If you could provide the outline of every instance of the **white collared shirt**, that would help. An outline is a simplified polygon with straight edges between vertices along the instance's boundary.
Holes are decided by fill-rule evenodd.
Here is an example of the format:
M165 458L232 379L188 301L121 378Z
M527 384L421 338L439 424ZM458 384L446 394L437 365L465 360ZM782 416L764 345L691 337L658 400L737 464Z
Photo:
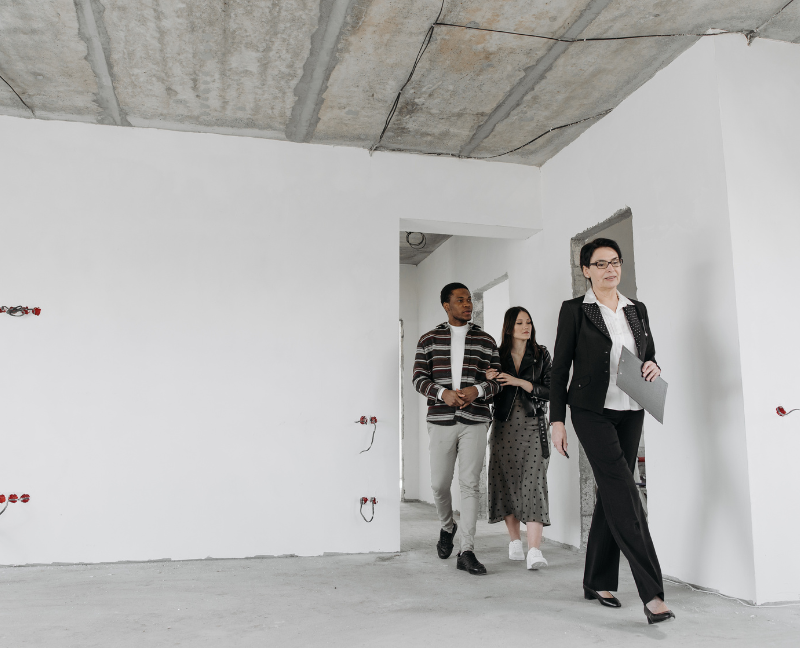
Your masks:
M618 387L616 383L618 368L623 346L627 348L638 357L638 352L631 328L623 309L634 304L618 292L618 304L615 312L598 301L590 286L585 296L584 303L594 303L598 305L602 316L612 340L612 349L610 353L609 385L605 401L604 408L621 411L643 409L640 405Z

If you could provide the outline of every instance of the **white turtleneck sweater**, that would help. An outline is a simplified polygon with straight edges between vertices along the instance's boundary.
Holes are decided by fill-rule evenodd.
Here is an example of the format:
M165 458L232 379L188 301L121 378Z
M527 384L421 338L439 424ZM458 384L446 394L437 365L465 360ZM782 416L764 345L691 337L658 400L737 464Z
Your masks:
M461 381L465 351L465 344L466 338L469 328L468 324L459 327L449 324L451 335L451 362L452 390L459 390L461 387ZM478 397L481 398L485 395L481 385L475 385L478 391ZM445 388L441 387L436 397L441 401Z

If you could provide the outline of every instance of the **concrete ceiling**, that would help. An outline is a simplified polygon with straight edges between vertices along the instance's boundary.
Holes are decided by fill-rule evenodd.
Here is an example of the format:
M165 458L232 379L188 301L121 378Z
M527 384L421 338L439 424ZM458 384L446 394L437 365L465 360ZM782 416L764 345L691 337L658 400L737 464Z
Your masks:
M0 0L0 114L137 127L153 127L370 148L376 146L400 91L395 111L377 149L477 157L498 156L540 136L535 142L497 160L540 166L599 119L586 119L613 108L711 28L800 43L800 0L679 0L445 0L443 10L441 0L67 0ZM570 42L576 38L612 39L627 36L649 36L643 38ZM581 120L579 124L547 133L549 129ZM421 47L423 52L412 77L408 80ZM535 34L538 38L499 31Z
M399 237L399 256L401 265L417 265L431 254L447 240L452 237L449 235L401 231Z

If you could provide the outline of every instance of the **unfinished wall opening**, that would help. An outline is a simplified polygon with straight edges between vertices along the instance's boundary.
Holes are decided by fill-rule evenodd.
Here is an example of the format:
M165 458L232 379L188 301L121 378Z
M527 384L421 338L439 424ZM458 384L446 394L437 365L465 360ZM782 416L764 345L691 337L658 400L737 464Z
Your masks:
M598 238L608 238L614 240L619 244L624 262L622 277L618 289L621 294L632 299L637 299L637 291L633 234L633 219L631 209L627 207L618 211L608 219L571 238L570 259L573 297L583 296L591 284L584 276L580 267L579 253L584 244ZM580 443L576 439L579 449L581 536L581 550L585 549L596 499L596 488L590 464ZM645 510L647 512L647 497L645 477L645 459L644 436L641 437L637 466L634 475Z
M404 423L405 419L404 404L404 379L403 381L405 359L403 346L404 336L404 324L401 318L399 324L399 405L399 490L401 502L405 500L404 479Z

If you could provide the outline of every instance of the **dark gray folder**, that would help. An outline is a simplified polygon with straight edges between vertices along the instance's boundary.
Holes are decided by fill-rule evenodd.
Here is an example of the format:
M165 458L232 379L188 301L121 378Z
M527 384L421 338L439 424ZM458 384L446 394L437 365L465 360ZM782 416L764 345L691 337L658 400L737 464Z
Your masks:
M639 404L659 422L663 424L665 404L668 385L660 376L652 382L645 380L642 375L643 362L635 355L625 347L623 347L617 374L617 386Z

